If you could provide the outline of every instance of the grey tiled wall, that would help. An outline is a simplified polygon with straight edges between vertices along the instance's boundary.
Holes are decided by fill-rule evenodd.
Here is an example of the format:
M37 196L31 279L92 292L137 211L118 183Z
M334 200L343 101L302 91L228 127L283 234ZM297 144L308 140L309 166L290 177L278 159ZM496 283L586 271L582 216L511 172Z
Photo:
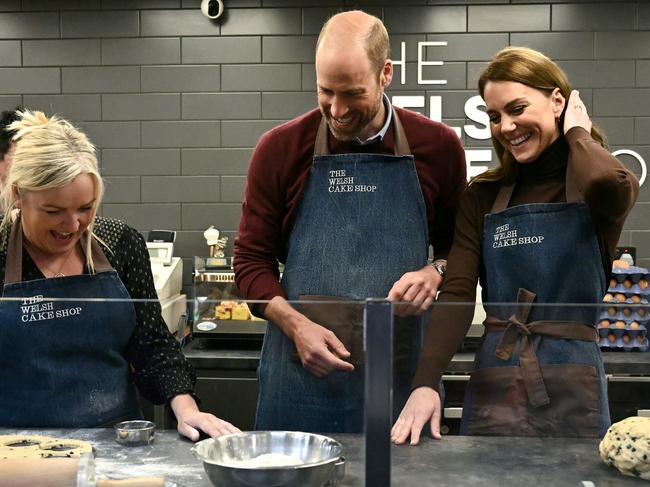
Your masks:
M559 62L581 93L596 121L607 130L612 150L630 148L650 162L650 3L619 1L431 0L393 2L386 0L227 0L225 16L215 23L200 15L199 0L0 0L0 109L9 109L20 103L66 116L86 130L100 149L101 165L108 186L102 213L123 219L143 232L156 227L178 230L177 253L185 258L185 285L190 284L191 256L206 253L202 230L212 224L233 238L237 227L248 161L257 138L264 131L315 106L313 52L317 34L323 21L338 10L359 7L383 18L392 35L393 59L405 62L406 79L403 85L397 72L389 95L421 95L425 101L422 113L429 113L429 96L442 96L442 120L453 126L467 125L463 103L476 94L476 78L494 52L507 45L526 45L544 51ZM641 265L650 266L650 183L646 183L626 226L620 243L638 246ZM427 60L442 60L445 65L424 67L425 77L446 80L446 85L426 85L417 83L418 41L445 41L448 45L425 50ZM491 147L488 140L476 140L461 134L468 149ZM639 174L640 166L627 155L621 159ZM406 59L401 59L401 42L405 42Z

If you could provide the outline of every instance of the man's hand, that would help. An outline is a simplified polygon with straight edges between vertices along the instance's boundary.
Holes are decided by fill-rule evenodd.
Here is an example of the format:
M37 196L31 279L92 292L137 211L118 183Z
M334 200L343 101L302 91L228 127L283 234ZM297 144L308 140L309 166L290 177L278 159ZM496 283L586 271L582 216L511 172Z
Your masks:
M410 435L411 440L410 445L418 445L423 426L430 420L431 435L436 439L441 439L440 430L441 405L438 392L431 388L427 387L419 387L412 392L399 417L391 430L391 441L396 444L403 444Z
M177 420L177 429L180 434L194 441L198 440L200 436L199 430L213 437L240 432L240 430L227 421L222 420L211 414L200 411L194 399L188 394L182 394L174 397L171 401L170 405L174 413Z
M350 358L350 353L333 332L313 322L297 311L283 298L275 297L266 305L265 316L280 327L287 336L294 342L303 367L311 373L320 378L335 370L354 371L354 366L344 360Z
M395 303L411 303L408 305L399 305L395 306L395 314L400 315L419 315L426 311L432 304L436 297L438 289L442 282L442 277L431 265L427 265L420 270L406 273L394 284L388 294L387 299Z

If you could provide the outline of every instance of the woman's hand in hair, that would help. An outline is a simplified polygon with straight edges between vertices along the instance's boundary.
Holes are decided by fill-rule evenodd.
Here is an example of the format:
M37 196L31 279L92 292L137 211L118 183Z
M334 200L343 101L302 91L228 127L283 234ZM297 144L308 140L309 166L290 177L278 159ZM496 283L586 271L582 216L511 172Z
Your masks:
M564 135L573 127L583 127L587 132L591 133L592 123L585 105L581 99L577 90L573 90L570 95L568 101L565 113L564 122Z

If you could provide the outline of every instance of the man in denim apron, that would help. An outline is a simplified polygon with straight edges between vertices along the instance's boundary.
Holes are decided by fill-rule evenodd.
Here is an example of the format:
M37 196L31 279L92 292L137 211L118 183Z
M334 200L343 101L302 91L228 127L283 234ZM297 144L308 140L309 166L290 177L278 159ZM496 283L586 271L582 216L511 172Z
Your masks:
M397 311L404 315L419 315L431 305L444 273L427 264L429 237L426 207L415 163L399 115L383 93L392 78L392 64L388 57L388 36L380 20L356 10L334 16L324 27L317 45L316 64L319 103L322 116L317 132L309 178L301 197L288 242L282 286L286 299L276 295L263 311L270 323L265 337L259 371L260 390L256 422L256 429L280 429L325 432L360 432L362 427L364 382L362 333L363 307L355 302L372 296L410 303L406 309ZM398 349L405 348L404 361L396 361L395 402L399 408L408 393L413 344L418 317L409 316L397 321ZM394 134L394 154L350 153L330 154L328 139L330 133L337 140L372 144L390 131ZM365 44L383 33L385 53L380 62L374 61ZM287 301L305 301L294 308Z

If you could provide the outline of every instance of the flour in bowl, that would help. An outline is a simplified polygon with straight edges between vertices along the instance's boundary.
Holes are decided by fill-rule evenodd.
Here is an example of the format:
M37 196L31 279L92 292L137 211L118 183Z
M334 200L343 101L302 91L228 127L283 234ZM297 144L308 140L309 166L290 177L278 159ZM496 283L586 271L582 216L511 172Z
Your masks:
M302 465L305 463L297 457L278 453L268 453L246 460L232 460L228 462L229 466L240 468L253 468L288 467Z

